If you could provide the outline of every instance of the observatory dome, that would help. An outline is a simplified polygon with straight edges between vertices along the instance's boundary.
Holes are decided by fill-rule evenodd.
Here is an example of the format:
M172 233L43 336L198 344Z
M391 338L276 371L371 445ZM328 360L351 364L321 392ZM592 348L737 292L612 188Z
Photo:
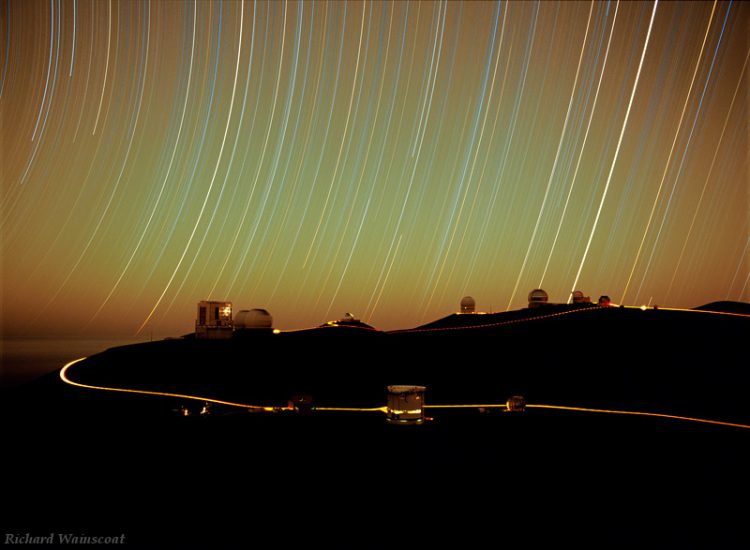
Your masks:
M582 291L578 290L572 293L572 301L574 304L589 303L590 303L590 297L585 295Z
M461 299L460 306L460 313L475 313L476 307L475 300L470 296L466 296Z
M375 328L365 323L358 319L351 313L347 312L343 318L337 320L329 321L319 327L352 327L369 329L373 329Z
M235 329L243 330L244 329L271 329L273 321L272 317L268 311L264 309L254 309L250 310L242 310L235 315L234 323Z
M529 307L536 307L542 305L548 304L548 294L542 289L535 289L530 292L528 296Z

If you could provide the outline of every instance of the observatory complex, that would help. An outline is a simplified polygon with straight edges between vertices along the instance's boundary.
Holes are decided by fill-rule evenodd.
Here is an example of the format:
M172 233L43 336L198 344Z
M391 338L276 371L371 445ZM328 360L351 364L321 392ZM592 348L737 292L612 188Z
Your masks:
M200 339L222 339L241 338L268 333L279 333L273 327L273 316L265 309L260 308L239 310L233 318L232 301L199 301L197 308L197 314L195 324L195 338ZM372 326L355 317L352 313L346 313L342 318L326 322L316 328L344 327L377 330ZM528 295L528 309L534 309L567 304L550 302L548 292L539 288L531 291ZM471 316L487 315L477 311L476 302L472 296L465 296L460 300L458 314L468 316L463 324L474 324ZM593 305L590 298L578 290L571 293L570 299L573 305ZM601 296L598 301L599 307L612 307L609 296Z
M198 307L195 335L196 339L225 339L245 337L254 334L269 333L273 332L273 318L267 310L263 309L240 310L233 320L232 313L232 303L227 301L200 301Z
M542 289L533 289L528 296L528 308L534 308L543 307L549 305L559 305L561 304L549 302L549 297L547 292ZM572 292L570 300L574 304L592 304L590 296L586 296L582 291L577 290ZM600 297L600 301L599 305L602 305ZM607 297L607 305L609 300Z

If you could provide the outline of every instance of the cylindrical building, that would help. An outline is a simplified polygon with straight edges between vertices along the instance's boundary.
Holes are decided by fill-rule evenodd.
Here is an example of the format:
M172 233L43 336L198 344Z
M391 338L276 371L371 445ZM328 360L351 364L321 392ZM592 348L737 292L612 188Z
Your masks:
M388 386L387 411L387 418L388 422L396 424L422 424L424 421L424 394L426 390L425 386L392 385Z

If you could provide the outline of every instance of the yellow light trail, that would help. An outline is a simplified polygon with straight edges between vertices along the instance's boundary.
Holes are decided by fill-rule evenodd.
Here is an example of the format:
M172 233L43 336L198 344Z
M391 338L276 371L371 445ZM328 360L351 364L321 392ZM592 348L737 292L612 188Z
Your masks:
M284 411L293 411L295 407L285 406L260 406L221 400L199 396L147 390L139 390L90 385L73 381L68 377L67 372L72 366L87 358L83 357L69 362L60 370L60 377L63 382L73 386L89 389L167 397L199 401L265 412ZM556 405L538 404L526 404L525 407L531 409L539 409L637 416L653 417L744 429L750 429L750 425L709 419L643 411L632 411ZM507 404L489 403L491 404L443 404L423 405L423 409L480 409L495 408L507 410ZM356 407L310 407L314 411L341 412L388 412L388 406L366 408Z
M312 410L317 411L327 411L350 412L380 412L387 413L387 409L386 405L381 407L368 408L346 407L312 407Z
M507 408L506 404L445 404L443 405L423 405L423 409L433 409L482 408L500 408L505 409ZM383 406L381 407L366 408L350 407L312 407L312 410L319 411L335 411L358 412L379 412L388 413L388 406ZM394 411L393 412L398 414L402 414L407 411Z
M401 333L431 332L438 331L460 330L475 329L481 329L527 322L566 315L576 313L588 311L595 311L603 308L600 307L590 307L588 308L575 309L539 316L485 324L454 327L446 327L419 329L407 329L392 331L388 334Z
M467 408L496 408L507 409L507 406L504 402L503 404L453 404L431 405L424 404L422 408L429 409L444 409Z
M526 408L583 412L624 415L653 417L685 421L746 429L750 429L750 425L693 417L641 411L629 411L556 405L534 404L525 404ZM423 409L480 409L495 408L507 410L506 403L500 404L494 403L492 404L449 404L423 405ZM313 410L328 411L361 412L388 412L388 407L367 408L345 407L313 407Z
M723 312L706 310L678 308L672 308L659 306L654 308L648 307L645 309L653 309L659 311L668 311L685 312L699 314L708 314L728 316L746 318L750 318L750 314L745 314L729 312ZM623 306L622 307L628 309L643 309L644 306Z
M597 413L654 417L723 426L750 429L750 425L700 418L651 412L614 410L555 405L533 404L525 404L526 408L530 408ZM495 408L507 410L507 404L449 404L423 405L423 409L480 409ZM367 408L345 407L313 407L313 410L328 411L363 412L388 412L388 407Z
M678 420L739 428L750 429L750 425L740 424L708 419L650 412L601 409L555 405L527 404L525 408L530 408L587 412L610 414L654 417Z
M673 307L665 307L659 306L655 307L618 305L607 308L602 306L567 310L523 319L515 319L508 321L500 321L496 323L490 323L479 325L469 325L461 327L449 327L402 329L390 331L386 334L396 334L416 332L432 332L448 330L462 330L490 328L534 321L589 311L597 311L601 309L639 309L643 311L651 310L658 311L681 311L687 313L700 313L712 315L723 315L733 317L739 317L750 318L747 313L733 313L725 311L713 311L702 309L689 309ZM338 328L356 328L360 330L373 330L377 332L377 329L370 329L363 327L352 327L345 325L336 325L334 321L330 321L322 326L282 330L276 329L275 334L283 333L304 332L312 330L318 330L334 326ZM476 312L471 315L490 315L485 312ZM460 311L455 314L461 315Z
M148 390L139 390L124 388L118 388L85 384L73 381L68 377L67 372L72 366L88 358L84 357L69 362L60 370L60 377L63 382L73 386L89 389L127 393L160 396L192 400L236 407L254 410L260 410L270 412L281 410L294 410L290 407L280 407L252 405L215 399L206 397Z

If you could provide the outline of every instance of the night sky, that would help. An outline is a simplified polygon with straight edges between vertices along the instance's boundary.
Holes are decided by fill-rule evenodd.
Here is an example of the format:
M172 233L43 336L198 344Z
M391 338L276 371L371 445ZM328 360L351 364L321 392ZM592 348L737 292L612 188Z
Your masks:
M531 288L546 288L552 301L564 301L577 288L594 298L606 293L617 303L691 307L722 299L750 301L748 142L748 32L750 4L738 2L473 2L319 2L4 0L0 4L0 105L2 120L2 327L5 335L178 335L192 330L198 299L231 300L236 310L266 307L280 329L316 325L349 312L382 329L406 328L455 312L461 296L472 294L480 311L523 308Z

